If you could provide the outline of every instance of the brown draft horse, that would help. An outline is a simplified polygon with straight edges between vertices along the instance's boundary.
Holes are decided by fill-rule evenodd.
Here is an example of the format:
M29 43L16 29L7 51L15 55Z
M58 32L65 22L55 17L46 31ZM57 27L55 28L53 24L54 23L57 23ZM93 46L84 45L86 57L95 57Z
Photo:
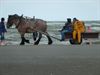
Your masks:
M21 16L19 16L16 14L12 15L8 15L7 28L10 28L14 23L17 29L20 34L21 38L21 42L20 45L24 45L26 43L24 42L29 43L29 40L26 40L24 36L26 32L27 33L33 33L33 38L35 42L34 41L34 45L38 45L42 37L42 33L46 33L45 34L48 39L48 43L49 45L52 44L52 40L47 32L47 25L46 21L40 19L36 19L34 20L30 19L30 20L23 17L23 15ZM37 31L39 34L39 38L36 40L37 35Z

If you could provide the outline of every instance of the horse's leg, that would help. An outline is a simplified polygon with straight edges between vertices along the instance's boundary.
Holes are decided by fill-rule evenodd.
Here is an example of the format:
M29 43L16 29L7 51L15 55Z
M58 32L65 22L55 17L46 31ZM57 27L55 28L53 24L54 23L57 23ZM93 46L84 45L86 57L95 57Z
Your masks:
M25 40L24 36L21 36L21 41L20 45L24 45L25 44Z
M24 42L29 43L30 43L28 39L27 41L24 36L21 36L21 40L22 38L20 45L24 45L26 43Z
M34 45L38 45L42 37L42 35L43 34L39 33L39 38L38 39L34 44Z
M51 38L47 32L46 38L47 36L48 40L48 45L52 44L53 42Z
M36 41L38 33L37 32L33 32L33 40Z
M25 38L24 36L24 40L26 43L30 43L30 41L26 39Z
M26 34L24 32L20 32L21 37L21 41L20 45L24 45L26 41L28 44L29 42L29 40L26 40L24 36Z

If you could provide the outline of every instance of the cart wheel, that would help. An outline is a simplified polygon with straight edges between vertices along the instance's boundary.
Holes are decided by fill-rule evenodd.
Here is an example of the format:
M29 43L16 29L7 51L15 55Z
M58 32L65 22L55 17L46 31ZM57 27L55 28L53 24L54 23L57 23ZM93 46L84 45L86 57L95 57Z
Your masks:
M75 41L73 39L69 39L70 44L73 44L71 45L75 44Z
M76 44L80 45L82 42L82 40L83 42L82 37L80 43L79 43L77 39Z
M78 40L74 40L72 39L73 38L69 39L70 44L75 45L79 44L80 45L81 44L83 40L82 41L82 37L81 38L81 42L79 43L78 44Z

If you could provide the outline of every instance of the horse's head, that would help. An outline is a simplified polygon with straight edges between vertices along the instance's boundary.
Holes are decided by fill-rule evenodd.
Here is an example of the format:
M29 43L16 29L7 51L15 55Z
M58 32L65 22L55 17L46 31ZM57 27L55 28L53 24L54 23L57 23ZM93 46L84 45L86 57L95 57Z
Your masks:
M19 21L20 15L19 17L16 13L15 15L9 15L8 18L7 24L7 28L10 28L13 24L17 25Z

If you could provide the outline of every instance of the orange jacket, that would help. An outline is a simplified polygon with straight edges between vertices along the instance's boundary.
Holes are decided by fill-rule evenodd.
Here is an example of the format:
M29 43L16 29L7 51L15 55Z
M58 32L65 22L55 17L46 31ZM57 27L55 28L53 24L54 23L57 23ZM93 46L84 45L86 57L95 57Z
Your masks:
M83 22L81 21L75 21L75 23L73 25L73 30L80 31L81 32L85 32L85 26Z

